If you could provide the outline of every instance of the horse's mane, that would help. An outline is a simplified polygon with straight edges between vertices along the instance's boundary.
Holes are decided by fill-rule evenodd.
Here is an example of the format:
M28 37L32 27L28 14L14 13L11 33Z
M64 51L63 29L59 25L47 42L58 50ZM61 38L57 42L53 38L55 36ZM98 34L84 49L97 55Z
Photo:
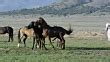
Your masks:
M58 29L62 29L67 30L62 27L60 26L55 26L57 25L53 26L53 28Z
M55 26L52 27L56 27L63 28L63 27L55 25Z
M46 21L41 17L37 18L39 19L39 23L40 21L43 25L44 24L48 25Z
M47 28L51 26L49 25L48 25L46 21L41 17L39 17L37 21L38 22L39 22L44 26L42 27Z

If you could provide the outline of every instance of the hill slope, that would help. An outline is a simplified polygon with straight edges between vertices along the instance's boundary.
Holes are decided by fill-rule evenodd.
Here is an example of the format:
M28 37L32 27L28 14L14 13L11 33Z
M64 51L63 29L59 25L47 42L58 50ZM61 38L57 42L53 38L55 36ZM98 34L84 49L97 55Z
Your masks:
M59 0L61 1L56 1L58 2L54 3L51 5L38 8L28 9L17 10L5 12L1 12L0 14L11 14L9 15L14 14L22 14L24 15L29 14L42 14L40 15L48 14L61 15L65 15L65 16L69 14L69 15L80 14L88 14L97 13L101 13L106 12L106 13L110 12L110 0Z

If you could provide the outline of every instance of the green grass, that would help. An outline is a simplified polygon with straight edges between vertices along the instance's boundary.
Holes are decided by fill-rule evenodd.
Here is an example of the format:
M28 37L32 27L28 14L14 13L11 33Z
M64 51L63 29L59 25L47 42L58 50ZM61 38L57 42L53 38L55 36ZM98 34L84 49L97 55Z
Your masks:
M2 38L0 42L0 62L110 62L110 42L109 42L104 39L102 39L98 38L100 39L92 38L88 39L78 38L66 38L66 48L65 50L61 50L61 49L56 47L56 46L56 42L55 41L54 45L56 48L55 49L55 50L52 49L50 45L46 45L46 48L47 46L48 50L38 50L40 49L31 50L32 44L32 40L28 39L26 43L27 43L27 47L24 48L22 43L20 48L17 47L17 40L16 38L14 42L7 42L2 40L6 40L6 38L4 38L0 37ZM47 42L46 42L46 44L50 44Z
M46 48L47 46L48 50L31 50L32 44L32 39L27 39L27 43L26 41L27 46L28 47L24 48L22 43L20 46L22 47L18 48L17 45L17 39L15 38L14 42L7 42L7 37L5 36L0 36L0 62L110 62L110 42L108 41L103 38L66 38L66 49L64 50L59 49L61 48L55 48L55 50L52 49L50 45L46 45ZM69 23L71 24L74 31L73 34L76 34L75 32L79 31L83 31L88 32L88 31L93 32L95 31L100 32L104 32L105 24L106 22L110 22L109 17L110 19L110 16L79 16L61 17L54 17L42 16L46 21L49 25L53 26L54 25L63 26L61 27L67 28L69 27ZM8 25L13 27L14 29L14 36L16 36L18 29L29 24L31 20L32 21L35 21L41 15L37 16L33 16L33 17L29 15L30 16L26 16L20 15L18 16L0 16L0 26L6 26ZM56 46L56 43L54 43L54 46ZM48 44L48 43L49 42L45 43ZM73 36L75 35L71 35Z

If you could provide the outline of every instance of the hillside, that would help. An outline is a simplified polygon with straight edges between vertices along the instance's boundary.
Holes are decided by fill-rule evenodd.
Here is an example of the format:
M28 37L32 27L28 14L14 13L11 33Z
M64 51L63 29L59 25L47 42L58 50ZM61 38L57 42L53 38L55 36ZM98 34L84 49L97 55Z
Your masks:
M25 15L30 14L42 14L40 15L49 14L58 15L62 15L66 16L67 15L82 14L88 14L86 15L94 13L101 13L99 14L106 13L104 14L105 16L107 12L107 15L110 11L110 0L59 0L61 1L57 1L57 2L52 4L52 5L42 7L30 9L24 9L11 11L5 12L1 12L0 14L2 15L6 14L4 15L8 14L9 15L17 14L21 14Z

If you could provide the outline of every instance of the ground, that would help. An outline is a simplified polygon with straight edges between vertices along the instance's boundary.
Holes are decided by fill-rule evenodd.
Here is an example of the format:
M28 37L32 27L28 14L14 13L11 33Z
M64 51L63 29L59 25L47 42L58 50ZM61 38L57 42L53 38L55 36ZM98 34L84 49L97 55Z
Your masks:
M40 49L31 50L32 44L32 39L27 39L27 43L26 41L27 47L24 48L22 43L21 45L20 43L20 48L17 47L18 40L17 39L17 32L19 28L25 26L29 24L29 22L34 21L39 17L38 15L36 16L24 15L26 16L19 15L21 16L16 15L18 16L0 16L0 26L4 26L8 25L13 27L14 29L14 41L12 42L7 42L8 38L7 34L5 35L0 35L0 62L110 62L110 42L108 41L107 40L105 36L105 32L104 30L106 21L107 22L109 22L109 16L78 16L60 17L56 17L58 16L53 17L47 16L43 16L47 22L48 24L53 25L58 25L64 27L66 29L68 29L70 23L73 29L74 29L73 33L69 36L65 36L66 44L66 49L64 50L59 49L61 48L56 47L56 42L53 43L56 48L55 47L55 51L49 44L48 39L46 39L46 48L47 46L48 50L38 50Z
M40 49L31 50L32 44L32 40L30 39L28 39L27 43L27 47L24 48L22 43L20 48L17 47L17 41L12 42L2 41L0 43L0 61L3 62L38 62L36 61L43 62L83 62L81 61L86 62L109 62L110 60L110 43L104 39L89 38L85 39L79 38L66 38L66 48L65 50L61 50L61 49L56 47L56 46L56 42L55 41L54 45L56 48L55 47L55 51L49 44L47 39L46 42L47 40L46 44L46 48L47 46L48 50L38 50ZM3 37L2 39L4 40Z

